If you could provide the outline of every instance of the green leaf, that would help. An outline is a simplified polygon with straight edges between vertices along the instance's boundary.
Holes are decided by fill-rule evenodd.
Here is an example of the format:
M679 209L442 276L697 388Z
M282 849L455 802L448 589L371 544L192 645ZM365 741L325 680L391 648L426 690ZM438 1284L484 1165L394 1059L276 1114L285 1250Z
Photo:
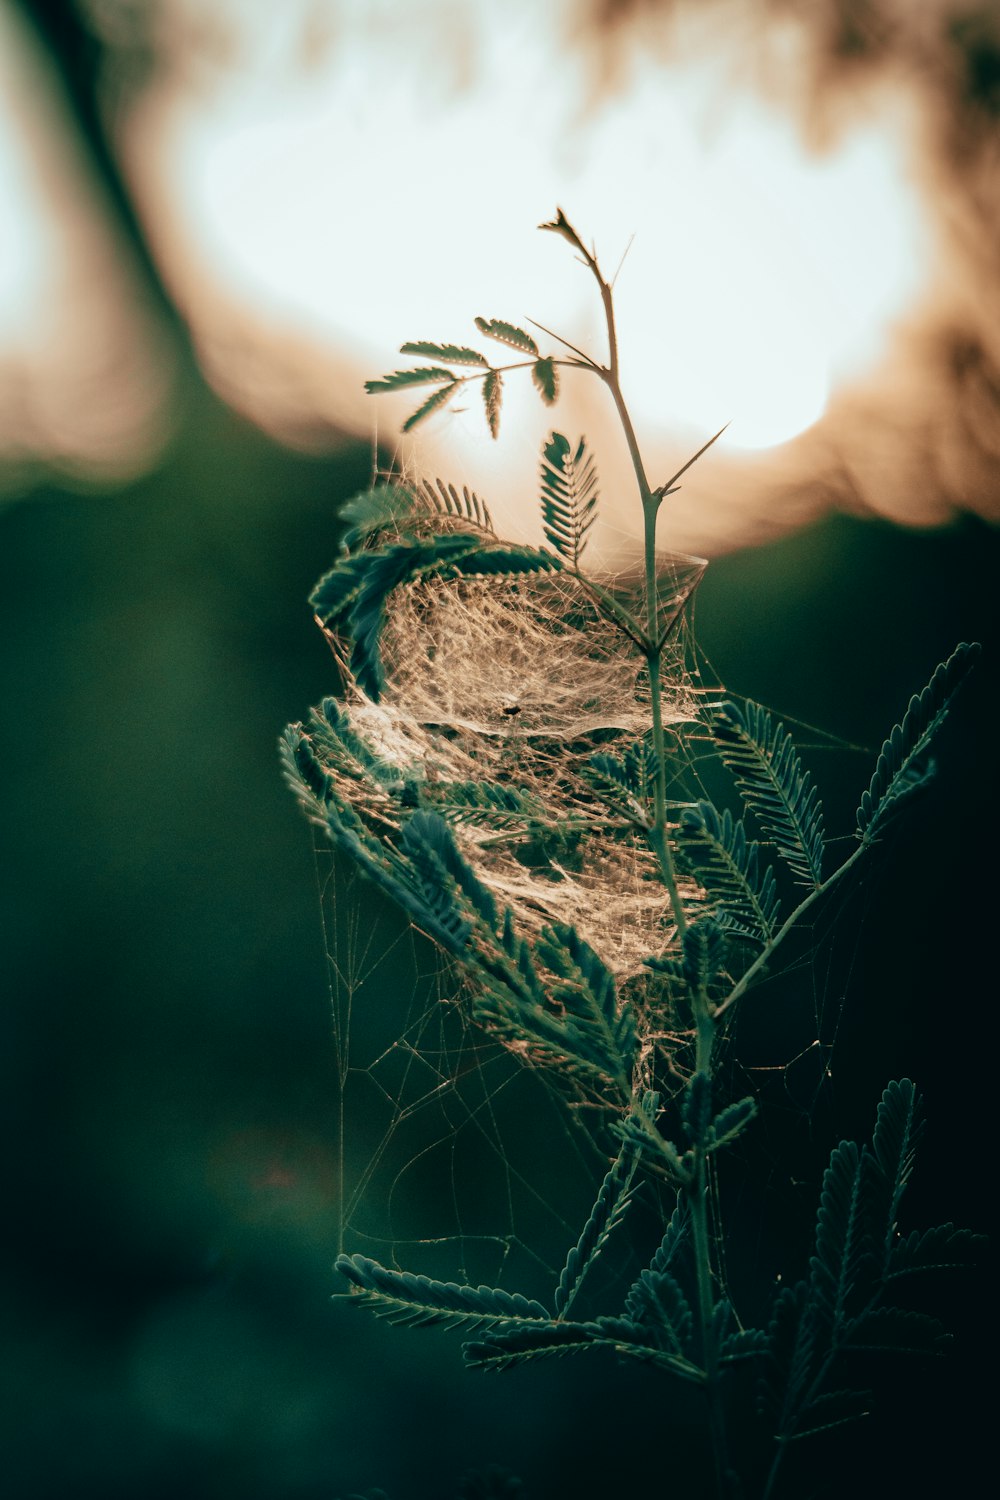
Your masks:
M817 1327L812 1312L807 1282L801 1281L793 1285L782 1285L774 1299L769 1327L767 1356L758 1385L758 1409L771 1413L775 1420L775 1433L780 1437L788 1434L793 1426L800 1401L807 1389L817 1348Z
M725 929L717 920L709 916L691 923L684 933L682 943L682 967L685 980L692 993L709 989L720 975L726 961L727 939Z
M815 1250L810 1262L810 1285L813 1297L834 1335L846 1325L851 1303L855 1300L865 1274L870 1268L871 1248L865 1225L863 1191L864 1178L861 1155L855 1142L843 1141L834 1150L823 1179L816 1231Z
M573 943L561 943L556 929L545 929L533 946L517 934L508 911L500 937L493 944L480 941L473 955L482 984L473 997L473 1014L479 1022L527 1056L590 1093L600 1103L617 1105L630 1094L629 1070L637 1042L633 1009L627 1002L617 1012L613 979L594 953L573 931ZM560 964L564 972L541 976L539 963Z
M346 552L351 551L381 530L399 527L411 518L416 502L414 491L406 486L384 483L354 495L339 508L338 514L341 520L350 524L341 537L341 549Z
M649 1268L642 1272L629 1291L626 1301L626 1315L649 1340L669 1353L683 1355L689 1352L693 1329L693 1316L690 1304L677 1280L667 1270L655 1271Z
M683 1193L678 1192L674 1208L667 1223L665 1231L650 1266L654 1272L662 1272L668 1270L682 1248L688 1242L690 1227L690 1217L686 1198Z
M399 876L415 899L411 904L411 914L428 935L447 950L459 956L464 953L474 921L466 898L476 893L476 914L493 926L497 918L493 899L489 891L478 883L458 852L446 823L436 814L422 810L413 815L402 827L399 844ZM463 890L460 876L464 876L467 889Z
M577 569L596 515L598 502L597 477L592 458L586 449L585 440L581 438L574 453L567 437L554 431L543 448L541 471L543 528L546 538L559 554Z
M476 317L475 322L477 327L483 334L519 351L534 357L539 356L539 350L533 338L526 332L502 320Z
M496 369L491 369L483 381L483 397L487 420L491 434L494 440L498 438L502 400L502 376L500 371Z
M623 812L631 822L644 829L650 828L649 804L654 795L656 772L656 756L651 734L629 746L621 757L606 751L598 751L591 755L582 768L584 777L600 798L618 812Z
M708 893L717 904L715 914L731 930L764 945L772 937L777 923L778 904L775 878L770 866L759 869L757 845L747 840L742 820L734 820L727 808L721 815L711 803L700 801L683 811L677 837L681 851Z
M464 1361L468 1367L501 1371L534 1358L560 1357L593 1348L599 1336L595 1324L550 1321L537 1329L527 1326L495 1334L487 1340L467 1343L463 1347Z
M559 389L558 374L553 357L546 357L537 359L532 368L532 380L544 403L551 406L557 401Z
M555 1291L555 1307L557 1318L563 1321L575 1299L587 1273L603 1252L612 1234L623 1220L631 1199L630 1190L636 1167L636 1152L624 1146L604 1179L593 1207L578 1241L569 1252Z
M455 486L438 478L433 481L427 479L416 484L416 491L420 499L425 502L432 514L457 519L488 533L495 534L491 514L486 504L465 485L460 494Z
M406 342L401 347L401 353L437 359L453 364L466 365L488 368L488 361L477 351L466 347L449 344L439 344L423 341Z
M709 1128L706 1150L710 1152L718 1149L737 1137L757 1114L757 1103L751 1096L747 1096L725 1107L715 1118Z
M540 817L544 810L536 798L513 787L487 782L442 782L428 789L436 807L452 825L469 825L479 828L502 831L525 828L532 820Z
M453 371L438 367L421 367L412 369L395 371L379 379L372 379L365 382L365 390L370 394L387 392L415 385L434 383L454 383L456 378Z
M691 1076L686 1087L682 1107L682 1118L686 1134L690 1144L694 1147L703 1145L711 1116L712 1096L712 1081L708 1072L698 1071Z
M896 725L884 743L868 788L862 796L857 815L857 835L866 843L870 842L904 798L927 782L933 771L923 760L929 744L944 720L952 698L978 658L981 649L978 643L960 643L947 661L939 665L921 694L912 697L901 723Z
M341 558L318 583L309 600L322 623L353 643L350 667L361 689L377 702L385 683L379 643L385 622L385 602L395 587L435 573L448 577L508 575L557 570L562 564L549 553L528 548L485 545L480 539L460 532L425 538L401 538L378 549Z
M851 1349L878 1352L924 1354L940 1354L950 1339L938 1320L924 1313L892 1307L869 1309L849 1324L844 1342Z
M743 800L754 813L766 838L772 841L798 881L815 887L821 884L824 843L822 811L817 791L801 765L790 735L759 705L749 702L742 709L732 702L724 703L714 722L714 734L723 761L734 775Z
M435 392L415 411L407 418L402 427L402 432L408 432L447 403L459 388L459 383L453 383Z
M796 1430L788 1436L788 1441L796 1441L864 1418L870 1415L869 1403L873 1394L870 1389L835 1391L818 1395L801 1410L798 1421L808 1421L808 1426L796 1426Z
M536 1322L549 1323L549 1315L541 1304L517 1294L481 1286L477 1288L432 1280L424 1276L392 1271L361 1255L348 1256L341 1254L334 1265L357 1289L354 1295L359 1302L370 1307L376 1316L397 1324L420 1325L463 1326L468 1329Z
M906 1078L888 1083L879 1104L872 1141L872 1166L869 1192L874 1233L883 1276L887 1273L895 1241L899 1206L914 1166L916 1145L922 1131L921 1100L912 1081Z
M929 1270L953 1269L967 1264L972 1251L984 1243L985 1237L954 1225L950 1222L921 1232L913 1231L904 1238L896 1239L891 1246L887 1275L888 1279Z

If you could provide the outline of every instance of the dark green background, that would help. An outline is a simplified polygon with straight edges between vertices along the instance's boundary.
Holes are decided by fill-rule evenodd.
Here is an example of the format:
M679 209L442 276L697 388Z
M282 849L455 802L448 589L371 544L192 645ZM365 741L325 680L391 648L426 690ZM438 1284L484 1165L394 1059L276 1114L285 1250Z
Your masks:
M114 496L41 492L0 516L5 960L6 1278L13 1326L4 1361L12 1495L331 1496L378 1483L394 1497L449 1494L466 1465L494 1461L522 1472L534 1496L557 1494L568 1451L610 1482L631 1422L659 1418L637 1372L564 1362L495 1379L461 1372L456 1340L378 1327L330 1301L336 1222L334 1073L316 874L309 833L278 777L276 735L332 685L331 659L303 601L336 547L336 504L366 477L367 454L351 449L324 461L282 453L197 389L179 438L158 474ZM913 1197L914 1224L936 1215L985 1226L976 1090L989 1084L983 1041L996 988L986 966L994 884L985 859L993 824L996 534L973 522L930 535L834 516L809 532L712 564L697 603L699 639L725 682L797 716L872 746L957 638L982 637L991 649L940 743L941 777L872 867L844 941L855 971L833 1068L838 1130L866 1129L884 1079L911 1070L927 1091L933 1129ZM828 801L845 814L867 767L834 759ZM950 1420L959 1420L949 1393L968 1376L960 1359L927 1377ZM909 1432L921 1473L951 1446L925 1422ZM969 1359L974 1328L959 1336Z
M335 1081L326 973L311 836L278 776L277 734L334 684L330 658L304 600L337 548L337 504L367 480L370 455L358 446L307 459L277 447L217 403L189 360L177 435L155 474L113 493L76 493L47 484L0 513L4 1062L4 1347L0 1489L14 1500L61 1496L327 1500L378 1484L395 1500L453 1496L467 1468L499 1463L522 1475L532 1497L698 1493L687 1411L656 1377L606 1361L557 1362L495 1378L462 1373L456 1338L385 1328L330 1300L336 1232ZM908 1207L915 1225L947 1218L986 1228L994 1188L983 1140L994 1070L985 1039L994 1003L997 586L1000 536L972 519L929 534L837 514L793 538L712 562L696 606L699 641L727 685L872 749L957 639L981 638L987 653L939 743L940 777L871 866L834 951L832 989L849 983L828 1102L808 1120L775 1084L769 1142L787 1121L798 1131L793 1166L815 1171L838 1134L868 1130L883 1081L910 1071L926 1090L931 1128ZM844 1437L817 1450L829 1493L862 1493L893 1464L901 1493L970 1493L985 1420L974 1276L941 1293L958 1334L950 1365L901 1366L879 1393L897 1438ZM95 148L92 56L60 6L38 6ZM777 1224L763 1243L755 1215L737 1198L758 1270L795 1243L794 1191L771 1169ZM870 763L850 756L817 759L833 823L846 824ZM783 999L770 1026L764 1001L751 1001L740 1042L751 1061L780 1048ZM411 981L403 970L383 998L392 1007ZM811 1219L815 1179L800 1191L804 1225Z

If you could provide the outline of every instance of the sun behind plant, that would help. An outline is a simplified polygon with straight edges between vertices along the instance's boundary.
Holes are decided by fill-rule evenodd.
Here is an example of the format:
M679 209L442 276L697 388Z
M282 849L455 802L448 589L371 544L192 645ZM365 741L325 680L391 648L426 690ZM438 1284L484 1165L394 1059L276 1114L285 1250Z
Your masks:
M504 1290L438 1281L342 1253L337 1263L359 1302L393 1321L461 1327L469 1365L502 1369L529 1359L606 1347L703 1392L717 1494L776 1495L788 1443L865 1414L869 1392L855 1389L842 1356L849 1351L935 1351L943 1333L934 1318L896 1307L893 1293L908 1275L962 1261L976 1237L949 1224L902 1236L897 1219L921 1127L919 1098L909 1079L887 1085L869 1145L839 1144L823 1177L812 1258L802 1279L779 1289L765 1325L748 1327L730 1300L723 1271L724 1226L708 1224L713 1158L752 1124L754 1098L725 1099L719 1084L719 1044L736 1008L786 940L871 851L890 821L933 774L927 750L979 648L962 643L932 676L885 741L857 811L852 849L834 862L818 793L785 728L760 706L707 693L686 666L675 628L705 563L656 551L657 513L682 476L719 434L664 484L650 484L620 387L612 286L562 211L542 228L567 240L596 282L604 311L609 355L602 362L556 337L567 354L543 354L531 334L499 319L476 318L480 334L523 357L497 365L476 347L423 341L403 344L403 352L433 362L368 382L370 392L434 386L403 426L407 432L478 381L490 430L497 437L505 376L526 368L546 405L556 401L560 368L588 371L607 385L631 455L644 525L643 563L633 576L603 577L583 565L598 506L598 470L585 442L552 431L540 457L542 549L501 541L483 500L444 481L381 484L347 502L342 553L310 599L339 664L342 689L283 737L285 773L309 818L449 956L474 1020L524 1062L556 1079L568 1105L592 1110L608 1169L547 1304ZM581 1287L627 1219L645 1180L659 1184L660 1244L616 1309L580 1315ZM748 1360L757 1366L761 1424L773 1445L766 1475L732 1451L731 1371ZM734 807L720 807L683 785L670 745L688 733L707 740L730 777Z

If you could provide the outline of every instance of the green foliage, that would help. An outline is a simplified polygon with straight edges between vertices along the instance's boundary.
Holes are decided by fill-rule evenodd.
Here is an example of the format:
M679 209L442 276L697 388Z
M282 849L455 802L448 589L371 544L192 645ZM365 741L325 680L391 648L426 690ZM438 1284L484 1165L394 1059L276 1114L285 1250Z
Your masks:
M407 433L431 415L445 406L457 392L460 388L458 382L452 381L452 383L439 389L427 398L406 420L403 424L402 430Z
M560 566L559 559L531 548L493 545L460 533L421 539L404 538L371 551L340 558L315 587L309 602L323 624L352 642L350 668L359 686L377 702L385 686L379 642L385 623L385 603L392 590L402 584L410 584L428 576L493 576L552 571Z
M424 1276L392 1271L361 1255L340 1255L335 1268L353 1284L355 1300L361 1305L369 1306L377 1317L412 1326L460 1326L468 1331L489 1326L550 1321L547 1312L538 1302L502 1290L481 1286L477 1288L432 1280Z
M901 723L896 725L883 745L869 786L863 795L857 814L857 835L866 844L874 838L905 798L928 782L934 770L925 758L929 744L943 722L952 698L978 658L981 649L978 644L960 643L947 661L939 665L921 693L912 697Z
M762 1406L774 1416L777 1442L796 1440L866 1414L870 1393L829 1387L841 1355L846 1352L929 1354L942 1352L943 1331L937 1320L923 1313L891 1306L884 1301L894 1278L894 1248L903 1245L902 1259L912 1252L915 1269L930 1269L940 1263L940 1251L956 1244L967 1250L976 1237L956 1233L950 1225L896 1240L896 1212L913 1167L915 1144L919 1134L920 1104L910 1079L889 1083L880 1103L871 1145L860 1149L853 1142L841 1142L833 1152L823 1182L809 1279L780 1291L773 1306L761 1390Z
M637 1165L636 1153L624 1146L603 1181L592 1210L578 1241L570 1250L555 1290L555 1307L557 1319L564 1320L581 1288L585 1276L601 1255L613 1233L622 1223L631 1200L631 1188Z
M748 840L742 820L733 818L727 808L721 814L710 802L700 801L693 806L684 809L677 833L679 849L715 903L715 915L734 934L764 945L773 936L778 916L778 902L775 878L770 866L760 867L757 844Z
M490 830L502 831L527 828L533 820L542 816L544 810L536 798L515 788L488 782L451 782L435 788L432 794L434 803L449 822L455 825L469 825Z
M574 452L567 438L559 432L553 432L544 447L541 470L543 530L549 543L574 569L578 569L590 530L596 518L598 501L597 476L592 456L587 452L585 440L581 438Z
M499 944L477 954L484 988L474 1001L474 1013L491 1030L508 1038L532 1057L545 1062L571 1080L602 1095L609 1087L617 1097L627 1096L637 1043L635 1016L629 1001L619 1003L613 976L590 946L582 940L572 926L562 924L544 927L533 944L518 936L508 915Z
M339 514L342 521L349 523L341 538L342 552L350 552L377 536L380 531L401 528L412 519L417 499L412 488L399 484L388 483L372 487L353 496L340 507Z
M549 406L553 405L557 401L559 391L558 374L553 357L546 357L537 359L532 367L532 380L544 403Z
M467 347L450 344L440 344L424 341L405 342L401 347L400 352L439 360L449 364L473 366L488 369L489 365L484 356L477 351ZM370 389L378 382L368 382L365 388Z
M733 702L725 703L714 721L714 733L723 762L733 772L745 805L754 812L766 839L772 841L798 881L817 888L821 883L823 852L823 817L819 797L808 773L803 770L790 735L761 706L748 702L742 710Z
M591 755L584 768L584 774L598 796L640 828L646 831L651 823L651 808L657 771L657 755L649 735L627 747L622 756L605 751L598 751Z
M451 384L455 382L455 375L451 370L441 367L418 367L407 370L398 370L378 379L371 379L364 383L366 391L373 394L393 391L416 385L433 384Z
M691 924L683 934L681 972L690 991L694 993L709 990L718 979L725 964L728 944L725 929L717 920L711 917L705 917Z
M392 1322L460 1327L479 1336L464 1347L467 1364L493 1370L599 1348L702 1387L720 1482L730 1472L725 1455L730 1366L755 1362L761 1409L777 1449L762 1500L772 1500L786 1446L867 1415L872 1393L854 1386L846 1355L939 1352L943 1333L933 1317L893 1305L891 1296L901 1279L966 1262L979 1238L948 1223L903 1235L898 1221L921 1130L919 1099L910 1080L890 1083L882 1096L870 1144L838 1143L823 1176L807 1274L777 1290L765 1329L742 1326L726 1287L725 1237L713 1156L747 1130L758 1112L754 1097L722 1101L717 1072L727 1013L772 961L781 944L865 853L906 798L929 778L928 748L980 648L963 644L936 671L885 742L857 813L857 844L831 873L820 797L785 727L759 704L724 702L711 722L715 753L734 778L733 809L704 800L668 804L663 649L672 623L650 598L628 609L581 568L598 505L596 468L586 445L552 431L542 450L541 520L550 552L497 541L488 509L475 494L438 479L380 485L346 502L342 554L310 599L322 626L343 642L353 688L377 701L386 685L381 646L390 594L425 580L525 578L564 570L642 656L649 730L629 740L609 730L565 751L574 758L570 817L554 817L538 780L520 784L516 760L486 759L481 777L466 749L455 777L442 776L436 754L410 763L368 743L330 697L281 740L285 776L310 820L326 832L338 855L363 870L455 963L474 1021L529 1066L545 1067L591 1130L605 1161L619 1148L554 1284L553 1309L506 1290L444 1282L386 1268L358 1254L337 1261L358 1302ZM499 319L476 318L479 333L525 357L500 369L465 345L414 340L401 351L435 363L367 382L369 392L435 387L403 425L406 432L479 380L490 433L498 437L505 374L525 368L546 405L558 397L558 363L588 370L608 386L623 422L647 523L711 440L666 483L651 488L638 458L618 379L612 287L562 210L542 227L570 244L599 285L611 354L608 368L566 343L574 359L543 357L530 333ZM659 881L663 904L652 903L664 951L615 972L585 937L586 922L553 921L544 889L517 907L523 871L589 877L588 856L618 872L636 849L638 878ZM661 1213L662 1235L652 1256L633 1245L632 1281L617 1312L573 1319L583 1295L609 1279L589 1276L623 1228L639 1194ZM521 864L515 881L472 862L497 845ZM798 904L781 911L775 869L761 857L765 845L785 867ZM554 736L531 747L558 784L564 748ZM646 577L655 570L655 528L646 524ZM561 639L555 626L548 647L557 668ZM755 821L761 844L749 838L743 816Z
M476 327L486 336L537 359L539 355L539 350L533 338L523 330L499 319L487 319L477 316L475 319Z
M690 1355L694 1325L694 1316L689 1302L680 1285L668 1270L656 1270L649 1268L644 1270L629 1291L626 1303L626 1316L650 1341L668 1353L679 1355Z
M430 515L455 519L488 533L495 535L493 522L488 506L465 485L459 493L454 484L446 483L439 478L433 481L427 480L420 481L415 487L418 496L426 505Z
M503 385L501 371L494 369L488 372L484 379L482 388L485 410L488 424L491 435L495 440L498 436L502 403Z

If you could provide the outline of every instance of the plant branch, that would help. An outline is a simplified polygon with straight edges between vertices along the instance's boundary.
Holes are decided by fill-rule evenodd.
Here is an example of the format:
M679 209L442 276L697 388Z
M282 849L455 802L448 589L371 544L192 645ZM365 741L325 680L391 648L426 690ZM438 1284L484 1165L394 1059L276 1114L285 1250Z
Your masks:
M819 886L814 888L792 912L772 939L740 978L726 998L715 1008L714 1015L716 1020L738 1001L770 960L775 950L796 925L804 914L846 874L867 850L867 845L859 844L858 848Z

